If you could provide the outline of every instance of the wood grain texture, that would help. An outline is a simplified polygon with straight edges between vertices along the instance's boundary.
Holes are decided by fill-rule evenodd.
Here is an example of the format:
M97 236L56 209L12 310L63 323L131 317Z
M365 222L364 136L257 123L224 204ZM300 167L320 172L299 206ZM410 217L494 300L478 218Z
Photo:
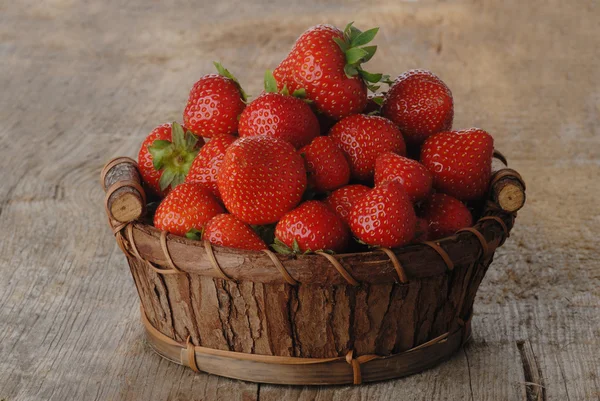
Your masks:
M144 213L146 201L145 193L142 187L141 178L136 166L129 161L124 161L118 164L108 164L103 168L101 178L103 187L106 191L106 209L110 218L121 223L133 221L139 219ZM115 163L119 160L124 159L116 159Z
M224 1L215 3L112 1L90 3L71 0L0 2L0 167L0 385L0 401L45 400L376 400L399 399L430 400L527 400L527 385L518 344L530 342L549 400L597 400L600 395L600 363L598 355L600 332L600 279L598 265L600 208L598 187L600 143L599 34L600 6L593 0L560 1L556 0L515 1L471 0L402 2L387 0L372 2L254 2ZM104 162L115 155L135 155L144 136L159 124L180 119L189 88L199 76L212 71L211 60L221 60L253 95L260 92L263 71L277 65L301 31L318 21L342 25L353 19L358 27L380 26L379 50L368 69L396 75L410 68L425 67L440 75L454 92L456 128L480 126L493 134L497 145L526 179L528 200L507 243L498 251L477 295L473 325L473 340L466 350L438 368L408 378L359 387L324 388L261 386L192 372L155 356L144 343L135 287L124 258L106 226L98 175ZM277 348L294 347L283 340Z
M524 206L526 198L524 183L517 173L512 169L507 169L507 165L503 156L493 158L492 169L492 186L491 188L493 201L500 206L500 208L510 213L516 212Z

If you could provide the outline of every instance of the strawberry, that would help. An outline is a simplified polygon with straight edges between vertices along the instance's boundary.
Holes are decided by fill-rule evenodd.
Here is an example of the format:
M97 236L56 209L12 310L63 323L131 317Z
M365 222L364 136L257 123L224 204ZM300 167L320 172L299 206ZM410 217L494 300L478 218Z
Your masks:
M413 238L416 227L416 218L414 209L409 197L399 181L392 180L378 186L355 202L350 214L350 227L355 236L361 241L371 246L398 247L409 243Z
M273 248L280 253L303 252L322 250L329 250L335 252L343 252L347 245L350 236L348 228L337 215L324 204L318 201L307 201L283 216L277 225L275 231L276 240Z
M320 134L319 122L308 104L298 97L290 96L286 87L281 93L277 93L277 84L271 73L267 71L265 75L265 87L266 91L248 105L241 115L239 123L239 133L241 137L260 135L266 135L286 140L298 149L310 143L312 139ZM303 92L296 92L297 96Z
M217 175L225 155L226 150L237 138L231 135L220 135L210 140L207 144L202 147L193 162L186 178L185 182L198 182L203 184L212 191L215 196L220 199L217 183Z
M194 133L201 136L210 138L215 136L236 133L238 129L238 118L245 107L246 96L236 78L219 63L214 63L219 73L206 75L200 78L192 87L183 115L184 124Z
M425 70L411 70L399 76L389 89L385 97L382 109L382 115L396 123L404 135L408 144L420 144L431 135L442 131L451 130L454 112L453 107L453 98L450 89L434 74Z
M438 133L429 138L423 145L421 153L421 161L432 174L434 187L441 192L446 193L461 200L472 200L480 198L485 194L488 188L491 175L492 159L494 146L493 139L487 132L476 128L467 130Z
M198 183L183 183L174 188L159 205L154 216L154 226L161 231L167 231L176 235L183 236L191 231L202 230L204 224L216 215L224 212L223 208L209 189Z
M345 223L349 225L349 217L351 209L355 202L371 190L368 186L357 184L347 185L332 192L323 202L341 218Z
M426 241L429 239L429 222L423 218L417 217L416 221L416 225L415 232L413 238L411 242L414 243L418 243Z
M432 187L432 177L430 172L423 165L416 161L396 154L391 152L387 152L379 155L376 160L375 171L375 185L394 179L400 182L413 202L417 202L423 200L430 194Z
M309 186L318 192L332 191L333 190L347 184L350 178L350 168L343 152L340 150L332 139L328 137L319 136L306 146L299 151L303 155L306 165L306 169L308 173L308 178Z
M428 223L429 227L429 232L428 236L430 240L434 240L453 235L462 228L468 227L472 226L472 215L465 205L457 199L442 193L436 193L431 196L422 206L420 214Z
M224 213L215 216L206 223L202 234L202 238L207 240L213 244L227 247L250 250L262 250L268 248L264 242L252 228L245 223L241 221L231 214Z
M273 72L280 89L286 86L292 92L301 88L305 89L307 98L313 101L318 110L327 115L336 119L340 119L349 115L359 113L365 108L367 100L367 83L378 83L382 78L382 74L371 74L362 69L361 64L371 59L376 50L377 46L364 46L372 40L378 32L378 27L362 32L348 23L344 32L330 25L318 25L309 29L300 36L289 54Z
M348 156L353 177L359 180L368 180L372 178L374 173L376 157L383 152L393 152L402 155L406 155L406 147L401 133L392 122L382 117L362 115L358 114L347 117L336 124L330 131L329 135Z
M138 163L141 176L148 189L155 194L164 197L171 188L183 182L199 149L204 143L203 139L197 137L177 123L173 122L172 124L164 124L157 127L147 136L142 145L138 154Z
M218 188L227 209L241 220L249 224L268 224L277 222L283 215L294 208L300 202L306 186L307 180L304 161L291 144L283 140L263 135L259 136L241 138L232 144L227 150L217 177Z

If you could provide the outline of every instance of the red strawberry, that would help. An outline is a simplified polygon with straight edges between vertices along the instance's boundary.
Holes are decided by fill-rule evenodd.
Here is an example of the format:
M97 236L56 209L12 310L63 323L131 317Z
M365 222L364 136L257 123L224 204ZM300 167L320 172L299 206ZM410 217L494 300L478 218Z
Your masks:
M320 134L319 121L308 104L300 98L289 95L287 88L280 93L277 92L277 83L269 70L265 75L265 87L266 93L262 94L248 105L240 117L239 128L239 133L241 137L261 135L266 135L286 140L298 149L310 143L312 139Z
M370 42L376 35L378 28L371 29L362 33L350 23L343 32L331 25L318 25L309 29L300 36L289 54L273 72L280 89L286 86L292 92L302 88L306 90L307 98L313 101L318 110L337 120L349 115L359 113L365 108L367 99L367 86L365 82L378 82L382 78L381 74L371 74L361 69L360 64L369 60L374 54L377 46L363 46Z
M207 144L202 147L193 162L186 178L186 182L198 182L203 184L212 191L215 196L220 199L217 183L217 175L225 155L226 150L237 138L231 135L221 135L210 140Z
M336 145L331 138L321 136L316 138L308 145L303 148L299 151L304 157L306 164L306 169L309 175L308 179L309 185L319 192L331 191L342 186L347 184L350 178L350 168L344 154Z
M188 171L200 147L204 144L204 140L195 136L175 122L171 124L164 124L157 127L146 137L140 149L138 156L139 171L145 184L155 195L165 196L171 188L183 182Z
M217 215L207 222L203 230L202 238L207 240L213 244L228 247L250 250L262 250L268 248L264 242L252 228L232 215L227 213Z
M286 140L297 148L307 145L314 138L319 135L319 123L310 106L298 98L277 93L264 93L249 104L241 115L239 126L240 137L245 137L259 135L266 135Z
M359 180L368 180L373 178L376 158L380 154L386 152L394 152L402 155L406 155L406 147L401 133L392 122L382 117L362 115L358 114L347 117L336 124L331 130L329 135L348 156L353 177Z
M347 185L332 192L323 202L341 218L348 226L350 223L349 217L351 209L355 202L369 192L372 188L358 184Z
M191 230L201 230L206 222L207 222L217 214L224 213L224 209L213 195L209 189L198 183L183 183L174 188L159 205L154 216L154 226L161 231L167 231L175 235L184 236Z
M453 120L453 98L450 89L434 74L425 70L411 70L400 75L389 89L386 95L382 109L382 115L388 118L398 125L408 143L419 144L433 134L451 129Z
M184 124L194 133L201 136L210 138L215 136L236 133L238 129L238 118L244 109L246 96L235 77L219 64L215 63L220 75L214 74L206 75L194 84L190 92L189 97L183 116Z
M429 224L427 220L423 218L418 217L416 220L416 227L414 236L411 242L414 243L418 243L426 241L429 239Z
M448 195L440 193L436 193L429 198L422 207L420 215L427 220L429 227L429 232L428 236L430 240L434 240L453 235L462 228L468 227L472 226L472 215L465 205L460 201Z
M396 154L391 152L387 152L379 155L376 160L375 171L375 185L394 179L400 182L413 202L417 202L424 199L430 194L432 187L432 177L430 172L423 165L416 161Z
M438 133L429 138L423 145L421 153L421 161L432 174L434 187L440 191L462 200L471 200L481 198L487 191L491 175L492 159L494 146L493 139L487 132L480 129L473 128L468 130Z
M301 252L324 250L330 250L336 252L343 252L348 243L349 237L349 232L347 227L334 212L321 202L317 201L307 201L282 217L276 227L275 234L276 239L274 249L280 253Z
M350 216L350 228L357 238L368 245L388 247L398 247L409 243L413 238L416 227L416 216L410 199L403 187L398 181L393 180L384 183L376 187L357 201L352 208Z
M303 159L289 143L280 139L266 136L257 136L237 139L227 150L217 178L218 188L227 209L241 220L249 224L268 224L277 222L283 215L295 207L300 202L306 186L307 179Z

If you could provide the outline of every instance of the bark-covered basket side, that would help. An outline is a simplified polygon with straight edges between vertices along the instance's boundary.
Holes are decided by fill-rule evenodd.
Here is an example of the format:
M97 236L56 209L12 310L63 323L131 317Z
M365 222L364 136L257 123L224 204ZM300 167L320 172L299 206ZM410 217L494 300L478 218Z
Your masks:
M150 323L162 333L184 344L189 337L192 344L211 348L256 354L305 357L330 357L343 356L349 349L354 349L357 355L373 354L388 355L407 350L457 328L461 321L468 319L477 289L491 261L491 257L479 263L455 266L453 270L439 276L412 280L408 283L363 284L355 287L346 284L326 286L302 284L295 287L287 284L271 284L231 281L186 273L165 275L157 273L144 262L130 256L128 260L138 290L142 306Z

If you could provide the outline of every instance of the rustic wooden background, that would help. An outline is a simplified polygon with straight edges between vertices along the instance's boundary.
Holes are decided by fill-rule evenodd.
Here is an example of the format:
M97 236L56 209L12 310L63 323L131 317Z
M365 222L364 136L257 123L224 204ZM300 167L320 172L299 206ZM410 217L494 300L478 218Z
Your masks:
M600 396L600 228L600 84L600 4L596 1L393 1L284 1L146 2L142 1L2 0L0 8L0 400L388 400L598 400ZM425 67L439 74L455 93L455 127L481 126L494 134L497 146L528 182L528 201L509 240L498 254L479 292L473 324L474 340L450 361L434 369L409 378L356 387L315 388L260 385L195 373L159 358L144 344L136 292L123 257L107 227L98 175L105 160L118 155L134 156L144 136L157 124L180 119L189 88L199 76L212 71L211 60L222 60L252 93L260 91L262 73L282 59L297 36L309 26L323 21L341 26L352 19L359 27L380 26L379 51L368 67L394 75L410 68Z

